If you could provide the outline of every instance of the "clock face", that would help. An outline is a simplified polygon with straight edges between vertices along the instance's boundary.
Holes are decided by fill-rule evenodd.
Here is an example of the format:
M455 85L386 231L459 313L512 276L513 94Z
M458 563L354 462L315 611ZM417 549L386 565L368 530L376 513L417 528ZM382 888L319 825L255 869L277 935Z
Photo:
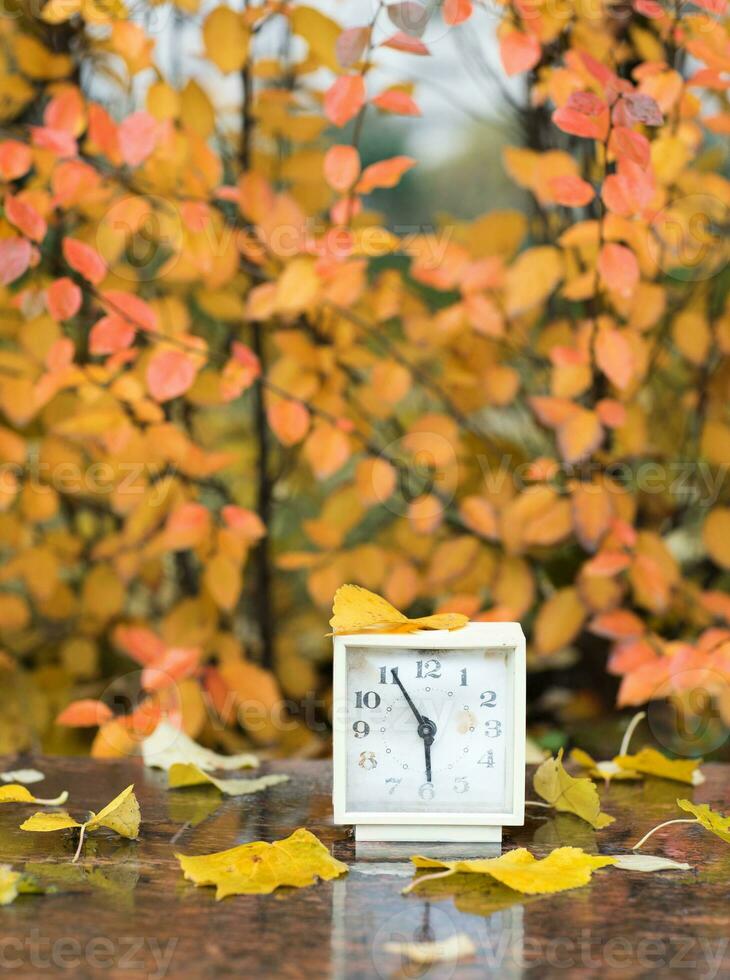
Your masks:
M346 748L346 808L349 812L466 813L506 813L512 808L512 673L508 668L509 650L479 648L431 650L390 647L347 646L346 654L347 699L345 732Z

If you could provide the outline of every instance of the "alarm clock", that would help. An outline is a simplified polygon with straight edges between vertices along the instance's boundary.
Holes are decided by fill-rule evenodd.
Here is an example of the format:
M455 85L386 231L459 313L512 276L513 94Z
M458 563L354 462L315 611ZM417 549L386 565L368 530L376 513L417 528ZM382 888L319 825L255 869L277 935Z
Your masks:
M354 824L357 841L501 842L502 827L524 823L525 757L525 637L518 623L471 623L457 630L420 631L415 633L360 633L334 636L333 787L334 823Z

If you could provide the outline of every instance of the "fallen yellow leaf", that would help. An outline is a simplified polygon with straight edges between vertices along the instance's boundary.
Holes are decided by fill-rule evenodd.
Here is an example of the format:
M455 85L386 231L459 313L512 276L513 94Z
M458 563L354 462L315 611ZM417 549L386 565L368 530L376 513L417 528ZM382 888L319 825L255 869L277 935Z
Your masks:
M468 623L468 617L460 613L446 613L410 619L402 614L386 600L364 588L349 583L338 588L335 594L333 604L333 614L329 624L332 628L332 635L359 633L382 633L391 632L406 633L415 632L421 629L446 630L460 629Z
M9 865L0 865L0 905L7 905L13 902L19 893L19 885L22 877L20 873L14 872Z
M582 886L589 882L593 871L616 863L615 857L588 855L581 848L561 847L553 851L545 858L537 859L526 849L520 848L507 852L496 858L450 861L444 861L416 856L410 858L417 868L444 868L439 874L423 876L415 879L403 892L409 892L423 882L461 873L487 875L513 890L530 895L554 893Z
M33 803L46 806L54 806L61 805L67 801L69 795L67 791L63 791L56 799L44 799L34 797L26 787L19 784L11 784L9 785L0 787L0 804L5 803Z
M414 963L423 964L428 964L440 962L450 962L461 959L472 958L476 952L476 948L470 937L465 932L448 937L448 939L429 942L390 942L385 944L383 948L386 952L403 956Z
M176 855L186 878L199 886L215 885L217 900L236 894L269 894L280 886L305 887L314 884L317 879L329 880L347 872L347 865L333 858L325 846L308 830L300 828L286 839L269 843L259 841L241 845L224 851L200 856Z
M704 783L704 776L699 769L702 759L670 759L657 750L651 747L644 747L637 753L633 755L618 755L614 761L623 769L662 778L681 782L696 786Z
M588 777L574 777L567 773L562 764L562 748L556 758L551 758L542 763L534 774L533 785L536 793L557 810L572 813L591 824L595 829L601 829L613 822L615 818L600 811L600 801L596 787Z
M92 831L102 827L107 828L126 838L135 839L138 835L140 823L140 812L139 805L133 790L131 784L97 814L93 813L87 821L80 823L66 812L50 813L35 813L20 826L21 830L32 832L54 832L67 829L80 829L78 846L73 859L74 863L78 860L86 831Z
M249 752L230 756L222 755L202 746L167 721L161 721L151 735L142 742L142 753L145 766L167 770L175 763L190 763L205 771L219 770L232 770L246 768L256 768L260 765L258 758Z
M168 787L172 789L211 784L222 793L226 795L237 796L255 793L288 780L289 776L282 774L271 774L255 778L237 779L219 779L204 771L194 764L175 763L171 766L168 772Z
M633 850L639 849L654 833L667 826L678 824L692 824L697 823L730 844L730 818L712 810L707 804L697 804L685 799L677 799L677 805L683 810L693 814L693 818L679 818L666 821L656 826L646 834L633 846Z

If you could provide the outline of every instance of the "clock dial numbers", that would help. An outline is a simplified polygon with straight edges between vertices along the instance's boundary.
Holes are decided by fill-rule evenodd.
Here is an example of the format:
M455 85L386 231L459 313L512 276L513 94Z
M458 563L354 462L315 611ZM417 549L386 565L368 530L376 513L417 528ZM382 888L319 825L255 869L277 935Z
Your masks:
M511 804L508 796L510 751L511 701L506 652L481 649L415 649L407 647L408 639L404 638L404 647L347 647L346 803L351 813L374 812L448 814L503 812Z

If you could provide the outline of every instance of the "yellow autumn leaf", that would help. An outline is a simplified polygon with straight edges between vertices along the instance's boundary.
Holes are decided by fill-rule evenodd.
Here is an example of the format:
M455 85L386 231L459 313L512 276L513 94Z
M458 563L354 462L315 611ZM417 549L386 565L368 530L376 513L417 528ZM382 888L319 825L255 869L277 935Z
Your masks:
M593 870L615 864L615 857L588 855L581 848L561 846L542 859L535 858L525 847L503 853L500 857L469 860L445 861L415 856L410 859L418 869L435 868L444 869L437 875L428 875L416 878L403 892L409 892L425 881L462 873L487 875L513 890L532 895L554 893L582 886L589 883Z
M94 815L85 825L88 830L104 827L112 830L124 837L134 839L138 836L140 823L140 808L136 797L133 791L133 784L128 787L98 813Z
M310 832L304 828L299 828L289 838L271 843L259 841L241 845L224 851L200 856L176 855L186 878L199 886L216 885L216 899L236 894L269 894L280 886L306 887L315 883L317 879L330 880L347 872L347 865L333 858L325 846Z
M524 251L511 266L507 274L506 308L509 316L515 316L525 312L542 303L553 291L563 276L563 263L561 255L557 248L550 246L539 246Z
M240 71L247 59L249 47L250 35L241 13L223 5L214 9L205 19L203 26L203 35L206 57L224 73Z
M476 953L476 948L470 937L465 932L451 936L443 940L416 942L387 942L383 947L385 952L404 957L414 963L421 964L427 964L443 962L450 962L461 959L472 958Z
M699 769L702 759L670 759L657 750L651 747L645 747L633 755L620 755L615 758L614 762L623 769L685 783L696 786L702 784L705 780Z
M9 904L13 902L19 893L19 885L22 877L20 873L13 871L9 865L0 865L0 906Z
M649 831L633 846L633 850L637 850L651 837L658 831L668 826L679 824L693 824L698 823L703 827L730 844L730 817L712 810L708 804L697 804L685 799L677 799L677 805L686 812L693 814L693 818L683 818L668 820L656 826Z
M685 799L678 799L677 804L681 809L694 815L697 821L705 828L726 842L730 843L730 818L712 810L708 804L697 804Z
M606 760L596 761L590 754L579 748L574 748L570 754L570 760L585 769L588 776L595 779L602 779L607 783L613 780L639 780L643 777L639 772L633 771L628 768L623 768L614 760Z
M324 66L338 74L343 70L336 53L336 43L342 29L337 23L318 10L307 6L297 6L292 11L289 19L292 32L304 38L309 44L310 53Z
M82 824L65 812L49 813L35 813L20 826L21 830L31 832L55 832L68 829L80 829L78 846L73 859L74 863L78 860L86 831L96 830L102 827L109 829L126 838L135 839L138 835L140 823L140 811L138 802L133 791L134 787L130 785L124 790L97 814L92 812L90 818Z
M359 586L348 584L337 589L333 603L333 615L328 624L332 627L332 635L353 633L414 632L420 629L441 629L452 630L461 628L468 623L468 617L459 613L447 613L409 619L383 598L372 592Z
M259 759L251 753L242 753L230 756L224 756L200 745L184 733L168 722L163 720L158 724L153 733L142 742L142 754L145 766L167 770L176 763L192 764L199 769L207 771L218 770L233 770L247 768L259 768Z
M270 774L254 778L238 779L219 779L204 771L194 764L174 763L168 771L168 787L173 789L210 784L225 795L238 796L255 793L288 780L289 776L282 774Z
M36 798L25 786L18 784L12 784L0 787L0 804L5 803L33 803L46 806L58 806L64 804L68 798L68 791L63 791L56 799L48 799Z
M533 781L534 788L538 795L558 811L572 813L591 824L596 829L601 829L613 822L615 818L600 811L600 801L596 787L588 777L573 777L564 769L562 761L563 750L561 749L556 758L551 758L542 763L535 773Z

